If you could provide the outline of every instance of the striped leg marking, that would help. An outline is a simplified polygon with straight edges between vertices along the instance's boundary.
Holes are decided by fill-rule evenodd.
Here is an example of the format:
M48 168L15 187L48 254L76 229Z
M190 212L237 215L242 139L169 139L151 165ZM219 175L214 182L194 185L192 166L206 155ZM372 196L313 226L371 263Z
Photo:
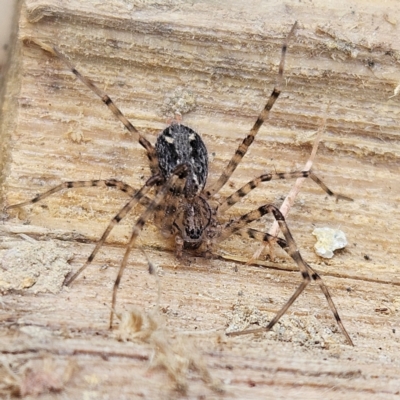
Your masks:
M249 148L263 123L268 117L269 113L280 94L283 78L284 67L288 43L297 26L297 22L295 22L286 38L282 47L281 59L279 66L279 70L276 84L267 102L250 131L243 141L239 146L234 155L221 175L217 182L216 182L206 190L206 196L209 198L216 194L227 182L239 164Z
M83 266L78 269L70 278L66 280L65 285L70 286L75 280L91 263L95 257L101 247L102 247L113 228L129 213L132 209L148 192L156 182L153 178L153 181L149 182L150 180L137 192L129 202L125 204L123 208L116 214L107 227L99 241L97 243L94 249L88 258Z
M56 47L52 49L59 59L65 63L73 74L85 85L95 93L119 120L132 135L145 149L149 160L152 173L156 173L157 169L158 163L154 147L132 124L123 114L108 95L94 84L90 79L82 75Z
M99 187L103 186L108 187L114 187L119 190L127 194L132 197L138 192L133 188L124 182L113 179L108 179L106 180L101 180L79 181L73 181L65 182L41 194L30 200L16 204L6 207L6 210L17 208L29 205L34 204L56 193L65 189L69 189L87 187Z
M224 200L218 209L221 214L223 213L260 185L260 183L274 180L278 180L300 178L305 178L309 177L316 183L330 196L335 197L336 201L340 199L351 201L354 201L350 198L333 192L325 185L321 179L316 176L313 172L309 171L297 171L299 172L286 173L264 174L252 180L245 185L230 196Z
M230 336L235 336L253 333L267 332L273 327L286 312L311 281L311 279L317 282L325 296L332 312L339 327L350 345L354 345L342 322L336 307L328 290L321 278L303 259L299 251L285 220L278 208L272 205L265 205L241 217L237 220L227 224L229 233L234 233L246 224L259 218L267 213L272 213L275 219L278 223L282 232L285 237L287 246L283 247L285 250L295 262L299 268L303 281L299 286L291 297L266 327L238 332L227 333ZM227 237L224 232L222 236L225 238Z
M118 288L124 271L127 265L129 256L137 238L146 222L153 213L155 209L164 199L166 195L170 190L171 188L180 187L184 187L184 184L179 183L179 181L184 181L186 178L188 167L184 164L180 164L173 173L166 183L162 186L157 194L142 214L138 219L134 227L122 261L113 288L109 327L112 328L113 318L116 302Z

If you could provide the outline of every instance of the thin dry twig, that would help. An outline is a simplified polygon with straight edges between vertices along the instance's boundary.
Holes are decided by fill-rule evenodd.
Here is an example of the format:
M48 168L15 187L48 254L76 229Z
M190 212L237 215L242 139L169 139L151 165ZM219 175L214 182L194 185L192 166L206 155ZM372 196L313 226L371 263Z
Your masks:
M303 183L307 178L298 178L290 191L281 205L280 210L284 217L286 218L300 190ZM326 128L326 123L329 106L328 106L317 132L316 138L315 138L311 154L302 171L309 171L312 167L318 148L322 135ZM262 243L259 247L254 253L250 259L246 264L247 265L254 263L260 256L264 250L270 243L266 241ZM268 234L274 237L278 235L280 230L278 222L275 219L272 225L268 232ZM274 251L270 245L270 252Z

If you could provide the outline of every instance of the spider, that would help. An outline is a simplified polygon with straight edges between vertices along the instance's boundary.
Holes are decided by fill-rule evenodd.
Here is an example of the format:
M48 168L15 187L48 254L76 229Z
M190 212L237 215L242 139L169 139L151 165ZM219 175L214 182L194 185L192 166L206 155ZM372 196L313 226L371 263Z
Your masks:
M197 132L175 120L160 133L154 146L133 126L117 107L108 95L100 89L89 79L81 74L57 48L36 41L42 49L59 58L81 82L99 96L112 112L145 150L150 164L151 175L143 186L138 190L121 181L113 179L65 182L30 200L9 206L8 209L25 206L36 203L57 192L66 189L103 186L116 188L130 196L129 200L112 219L83 266L64 282L68 287L91 263L113 228L139 203L145 207L134 226L113 287L109 328L112 328L114 312L118 288L136 239L147 221L153 216L155 224L165 236L175 238L177 258L181 256L184 249L206 253L211 251L214 245L235 234L261 241L275 242L288 253L298 266L303 280L291 297L266 327L229 333L232 336L271 330L312 280L317 282L325 296L337 323L349 344L353 343L342 322L328 289L318 274L303 260L283 215L276 206L269 204L262 205L256 209L226 223L219 222L219 218L227 210L263 182L280 179L304 178L309 177L329 195L337 199L353 200L348 197L333 193L312 171L300 171L288 173L266 173L253 179L227 198L216 202L215 196L228 181L246 153L281 92L287 46L296 29L297 21L292 27L282 46L279 70L275 86L267 102L250 131L239 146L217 181L206 188L208 169L208 158L206 146ZM253 221L258 220L267 213L271 213L278 223L285 239L278 238L246 226ZM152 198L148 196L152 188L155 194Z

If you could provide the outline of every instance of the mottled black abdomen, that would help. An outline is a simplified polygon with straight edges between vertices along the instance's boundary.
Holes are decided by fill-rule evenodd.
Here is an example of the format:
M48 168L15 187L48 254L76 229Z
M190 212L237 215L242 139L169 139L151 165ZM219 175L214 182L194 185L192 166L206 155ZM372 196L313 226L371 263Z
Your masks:
M204 143L199 135L191 129L181 124L172 124L161 133L158 138L155 147L158 159L160 171L166 181L171 175L171 174L178 165L185 163L189 168L189 170L184 192L186 198L191 198L201 193L206 183L208 171L208 154Z

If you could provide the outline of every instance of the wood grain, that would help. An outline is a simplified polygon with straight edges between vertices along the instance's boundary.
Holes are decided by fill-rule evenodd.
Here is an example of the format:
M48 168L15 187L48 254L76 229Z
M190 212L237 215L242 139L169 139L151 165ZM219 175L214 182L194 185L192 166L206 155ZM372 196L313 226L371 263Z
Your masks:
M31 38L55 45L86 75L108 93L137 128L153 143L170 116L172 100L183 96L189 110L182 120L202 135L211 156L209 182L215 181L258 115L275 83L282 41L296 19L300 25L288 50L284 89L269 118L221 196L229 195L250 179L268 171L288 172L301 169L310 154L313 138L323 118L327 116L327 127L313 168L329 187L355 199L354 203L332 201L313 182L306 182L287 220L305 259L322 274L356 347L347 346L318 287L309 287L271 334L227 339L223 334L227 326L269 321L302 280L292 261L279 252L274 263L263 256L254 267L244 266L259 244L235 236L214 250L220 258L206 259L189 255L178 261L173 254L174 244L165 240L150 222L138 241L151 261L162 268L160 310L157 325L147 336L121 330L107 331L112 284L127 240L139 208L118 227L93 265L70 289L35 292L35 279L52 272L50 258L41 252L43 242L54 242L61 253L56 256L76 270L85 260L107 224L126 200L123 194L104 189L80 189L57 194L30 208L4 214L0 237L3 270L14 266L10 259L42 266L45 270L29 278L15 270L15 283L21 278L20 287L11 291L2 280L1 321L1 393L43 394L43 398L175 398L179 396L190 398L318 398L393 398L400 393L399 258L399 121L400 47L398 42L400 15L396 2L340 1L330 5L325 2L193 2L93 2L29 1L22 5L1 115L2 169L2 197L5 205L24 201L64 181L117 178L139 189L150 175L145 154L103 104L67 70L61 62L36 47L24 44ZM147 261L141 251L134 252L118 293L118 313L136 307L145 319L157 309L157 281L147 273ZM279 205L293 182L268 182L227 213L227 220L268 202ZM315 240L311 230L325 226L344 230L350 243L331 260L323 260L312 251ZM270 219L258 226L268 230ZM172 365L179 371L174 374L167 367ZM30 242L29 252L20 249Z

